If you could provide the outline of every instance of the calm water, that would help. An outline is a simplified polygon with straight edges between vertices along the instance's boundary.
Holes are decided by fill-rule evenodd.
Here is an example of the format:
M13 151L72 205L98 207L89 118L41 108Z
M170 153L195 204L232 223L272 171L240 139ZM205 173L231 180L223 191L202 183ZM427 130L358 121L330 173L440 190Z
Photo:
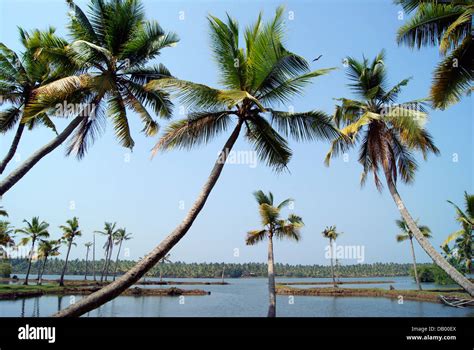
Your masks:
M203 296L169 297L159 297L151 296L145 297L121 296L84 316L97 317L137 316L142 317L184 317L201 316L206 317L221 316L225 317L240 316L266 316L268 295L267 288L267 280L263 278L252 278L250 279L228 279L229 285L196 285L176 286L183 289L203 289L211 292L211 295ZM458 309L435 303L410 301L399 304L397 299L361 297L345 297L277 296L277 315L281 317L359 317L363 316L386 317L474 317L474 308ZM15 317L22 316L29 317L48 316L61 309L66 307L72 302L79 300L82 296L41 296L43 297L9 301L0 301L0 317ZM397 289L414 289L416 286L410 277L391 277L389 278L364 278L364 280L393 280L392 285ZM330 281L330 279L298 279L280 278L276 282L321 281ZM388 289L390 284L372 284L368 285L345 285L345 287L373 287ZM448 288L453 286L437 286L433 284L424 284L424 288ZM139 286L143 288L166 288L170 286ZM82 276L70 276L69 279L82 279ZM45 278L58 278L58 276L45 276ZM296 286L300 287L315 287L313 286ZM358 280L352 277L348 280ZM185 281L189 279L179 279Z

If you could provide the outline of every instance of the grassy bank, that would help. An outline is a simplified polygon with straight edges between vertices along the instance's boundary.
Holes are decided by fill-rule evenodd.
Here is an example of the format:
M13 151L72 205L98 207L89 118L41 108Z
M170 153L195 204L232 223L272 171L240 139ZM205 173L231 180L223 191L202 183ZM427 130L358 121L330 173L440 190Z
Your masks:
M424 301L431 302L436 302L440 303L439 295L461 297L459 298L470 299L468 294L459 289L435 290L425 290L421 291L415 290L391 290L376 288L335 288L331 287L317 288L298 288L280 285L277 285L277 294L282 295L305 296L328 296L351 297L381 297L397 299L401 296L406 300Z
M100 289L100 286L92 286L74 285L68 284L62 287L56 284L31 285L13 284L0 284L0 300L7 300L31 297L36 297L44 295L88 295ZM187 290L171 287L173 288L159 289L145 289L137 287L133 287L124 291L121 295L130 296L179 296L183 295L187 296L192 295L196 296L201 295L208 295L210 292L198 289Z

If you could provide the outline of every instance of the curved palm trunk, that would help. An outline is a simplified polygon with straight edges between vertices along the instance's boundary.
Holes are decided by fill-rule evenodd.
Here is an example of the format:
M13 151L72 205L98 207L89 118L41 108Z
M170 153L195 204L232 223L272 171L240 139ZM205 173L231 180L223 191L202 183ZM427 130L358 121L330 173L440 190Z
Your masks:
M15 154L22 135L22 134L24 130L25 124L20 122L9 150L5 157L0 164L0 174L3 174L4 171L9 162L12 160Z
M268 238L268 277L269 299L269 305L267 317L276 317L276 300L275 283L274 264L273 243L273 239L271 233Z
M465 276L458 271L451 265L447 261L440 253L436 251L427 238L425 238L406 208L395 186L391 181L387 181L388 186L391 194L403 218L416 239L425 252L429 255L433 262L441 268L458 284L472 296L474 296L474 284L469 281Z
M72 244L72 240L70 240L68 247L67 253L64 266L62 272L59 284L60 286L64 286L64 276L67 269L68 259L70 252Z
M415 254L414 247L412 239L412 237L410 237L411 252L412 254L414 271L415 279L419 290L421 291L422 289L421 285L417 271L417 267Z
M106 248L105 255L104 265L102 270L100 282L103 282L106 270L109 257L110 246L108 243Z
M0 182L0 196L2 196L23 177L26 173L30 171L36 163L59 146L71 135L73 131L77 128L84 117L80 116L74 118L68 126L58 135L52 140L48 143L35 152L18 167L9 174L4 180Z
M28 280L30 272L32 261L33 254L35 242L35 239L32 240L32 245L29 256L29 262L27 272L24 283L22 284L27 285L28 285Z
M86 255L85 266L85 274L84 279L87 280L88 265L88 261L89 247L87 247Z
M113 280L114 282L116 278L116 274L119 260L119 256L122 244L122 241L120 241L120 242L116 258L115 267L113 276Z
M333 281L333 285L335 289L337 287L337 283L336 283L334 267L333 260L333 241L334 240L330 239L330 252L331 256L330 258L331 268L331 272Z
M137 281L148 271L154 266L183 238L190 228L205 204L223 169L227 156L234 145L239 135L243 121L239 119L239 121L223 148L214 166L208 179L204 185L198 197L184 219L161 243L125 274L115 281L96 292L82 299L65 309L52 316L58 317L76 317L94 309L119 295L125 290Z
M38 285L41 285L42 283L42 279L44 272L48 256L45 256L42 267L41 272L38 279Z

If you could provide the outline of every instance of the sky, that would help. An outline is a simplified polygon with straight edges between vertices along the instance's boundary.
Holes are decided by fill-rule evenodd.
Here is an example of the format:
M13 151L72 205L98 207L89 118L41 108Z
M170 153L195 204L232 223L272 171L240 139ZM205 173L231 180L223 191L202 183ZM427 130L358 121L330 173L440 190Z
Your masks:
M276 173L260 162L253 168L246 164L227 164L206 205L188 233L171 251L171 260L190 262L266 262L266 244L246 247L244 239L247 231L261 227L257 205L252 193L256 190L272 191L277 201L290 197L295 200L292 212L302 216L305 223L300 243L279 241L274 244L276 262L293 264L328 264L324 254L327 243L320 235L325 226L334 225L342 232L337 244L364 247L364 262L411 262L409 244L396 242L398 211L387 190L378 193L371 177L363 189L359 183L361 169L356 152L350 152L347 163L341 158L333 160L329 168L322 163L329 146L326 142L298 143L289 141L294 153L287 173ZM20 227L23 219L37 216L51 224L51 237L60 237L59 225L75 215L79 218L83 235L71 252L71 258L85 258L85 242L91 241L93 232L102 229L104 221L113 221L133 234L133 238L125 243L121 258L137 259L150 251L182 220L204 183L227 136L222 135L207 145L190 151L172 151L150 158L150 151L157 139L143 136L138 116L130 111L129 118L136 145L132 152L121 147L116 140L110 123L82 161L66 156L64 145L43 159L3 197L2 204L8 211L12 225ZM298 111L321 110L332 114L337 97L354 97L348 88L342 60L347 56L372 58L385 47L389 82L394 84L407 77L413 78L400 96L400 102L426 97L431 83L431 74L440 57L436 47L415 51L395 43L396 32L408 16L388 0L256 1L144 1L148 19L157 20L166 31L175 31L181 39L176 47L165 49L156 61L164 64L179 78L218 87L218 70L211 53L207 15L223 17L226 12L238 20L241 28L251 24L263 10L265 19L270 18L278 5L285 5L288 49L310 60L322 54L318 61L310 63L313 69L336 67L329 75L316 78L303 95L280 109ZM464 191L474 192L472 99L466 97L462 102L444 111L432 111L427 126L441 152L440 156L430 156L426 163L418 157L420 167L413 185L399 185L399 191L413 217L432 229L432 244L438 248L446 236L457 229L454 210L447 199L462 205ZM55 27L58 34L66 36L67 8L63 0L0 0L0 41L16 51L20 50L17 26L29 29ZM37 128L22 139L17 157L4 174L9 172L31 153L54 136L49 129ZM0 137L0 154L5 154L13 137L12 133ZM251 147L242 137L235 146L236 151L250 151ZM416 245L417 261L430 262L429 257ZM97 254L100 258L104 237L97 236ZM62 129L67 121L56 119L57 127ZM345 259L340 264L353 264L355 260ZM182 118L177 107L173 119ZM85 10L86 0L76 2ZM164 130L168 122L163 120L159 123Z

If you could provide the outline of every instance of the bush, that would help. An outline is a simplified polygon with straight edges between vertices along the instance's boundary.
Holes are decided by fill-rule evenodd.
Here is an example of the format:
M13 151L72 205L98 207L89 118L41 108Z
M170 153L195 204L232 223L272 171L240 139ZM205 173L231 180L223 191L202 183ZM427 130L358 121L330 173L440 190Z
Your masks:
M436 265L432 264L433 265L418 266L417 271L418 269L418 275L421 282L433 282L441 285L456 284L448 275L445 271ZM414 276L414 272L412 268L410 271L410 275Z
M9 278L12 271L11 265L8 263L0 263L0 277L5 278Z

